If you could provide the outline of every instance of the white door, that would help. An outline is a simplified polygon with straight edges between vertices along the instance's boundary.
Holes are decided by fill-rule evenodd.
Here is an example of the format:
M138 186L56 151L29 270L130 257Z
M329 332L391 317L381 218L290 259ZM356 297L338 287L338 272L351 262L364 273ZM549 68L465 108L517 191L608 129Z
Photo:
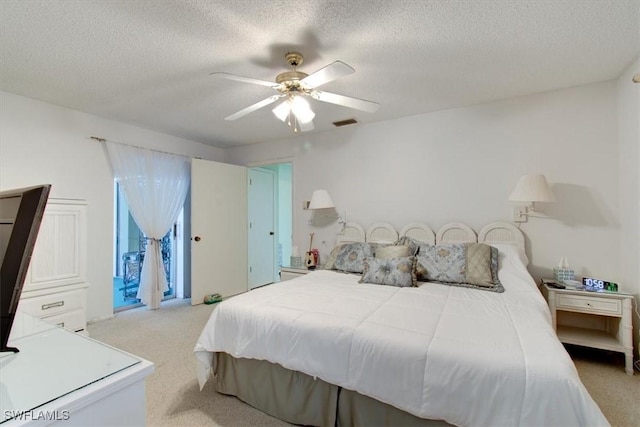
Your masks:
M251 289L274 282L276 258L275 213L275 172L265 169L249 169L248 205L249 235L248 251L249 269L249 289Z
M192 159L191 172L191 305L202 303L205 295L218 293L225 297L241 293L247 291L247 169L239 166L196 159Z

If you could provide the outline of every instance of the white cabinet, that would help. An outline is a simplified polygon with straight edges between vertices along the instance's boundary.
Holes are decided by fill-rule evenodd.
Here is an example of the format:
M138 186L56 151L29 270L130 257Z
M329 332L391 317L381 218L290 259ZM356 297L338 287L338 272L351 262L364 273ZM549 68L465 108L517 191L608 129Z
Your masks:
M82 200L50 198L46 207L19 304L19 310L76 332L83 332L86 328L86 290L88 286L86 282L86 230L87 224L86 215L87 203Z

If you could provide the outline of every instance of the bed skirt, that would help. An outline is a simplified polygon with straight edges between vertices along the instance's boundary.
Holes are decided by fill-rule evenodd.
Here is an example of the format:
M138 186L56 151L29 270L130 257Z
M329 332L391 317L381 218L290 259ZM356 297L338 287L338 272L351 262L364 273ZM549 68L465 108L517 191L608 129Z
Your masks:
M302 373L290 370L271 362L251 359L235 358L226 353L218 352L215 356L215 372L214 377L216 392L235 396L246 403L270 415L293 424L331 427L364 426L443 426L450 425L443 421L423 419L384 403L350 390L345 389Z

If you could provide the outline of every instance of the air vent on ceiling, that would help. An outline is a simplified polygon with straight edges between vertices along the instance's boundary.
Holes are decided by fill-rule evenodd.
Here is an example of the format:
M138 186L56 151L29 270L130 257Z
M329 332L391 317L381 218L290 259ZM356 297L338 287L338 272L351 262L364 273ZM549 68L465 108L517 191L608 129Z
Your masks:
M333 125L337 127L340 127L355 124L359 122L354 118L350 118L344 120L333 122Z

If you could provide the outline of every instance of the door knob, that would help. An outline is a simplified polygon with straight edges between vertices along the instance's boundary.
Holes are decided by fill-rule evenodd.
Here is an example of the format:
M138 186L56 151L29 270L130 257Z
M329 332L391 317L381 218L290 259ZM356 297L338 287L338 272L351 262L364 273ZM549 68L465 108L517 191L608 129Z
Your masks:
M274 235L274 233L275 232L271 231L270 230L269 235Z
M195 236L194 239L197 243L198 242L201 240L201 237L199 236Z

